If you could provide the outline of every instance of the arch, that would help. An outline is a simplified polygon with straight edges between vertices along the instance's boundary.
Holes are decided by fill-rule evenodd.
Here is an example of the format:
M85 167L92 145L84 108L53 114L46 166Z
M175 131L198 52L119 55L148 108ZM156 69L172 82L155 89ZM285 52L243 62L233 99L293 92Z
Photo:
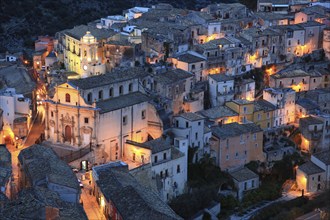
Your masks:
M103 99L103 90L100 90L98 94L99 101L101 99Z
M65 130L64 141L72 142L71 141L72 135L71 126L67 125L65 126Z
M113 97L113 89L112 86L109 90L109 97Z
M69 103L70 103L71 99L70 94L66 93L65 96L65 101Z
M91 91L90 93L88 93L87 97L87 101L90 102L92 102L93 99Z
M121 86L123 85L119 86L119 94L122 95L123 93L123 86Z

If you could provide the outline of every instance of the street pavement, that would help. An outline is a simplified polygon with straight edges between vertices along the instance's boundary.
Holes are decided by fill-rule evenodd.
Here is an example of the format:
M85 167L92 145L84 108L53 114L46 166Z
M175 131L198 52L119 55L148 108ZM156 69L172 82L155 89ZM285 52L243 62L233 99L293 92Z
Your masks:
M92 195L92 188L89 184L89 180L87 179L80 181L83 183L84 187L85 188L82 188L81 196L81 200L83 203L83 207L87 216L89 220L104 220L106 219L102 212L100 207L96 200L96 197ZM80 178L81 174L77 174L78 178Z

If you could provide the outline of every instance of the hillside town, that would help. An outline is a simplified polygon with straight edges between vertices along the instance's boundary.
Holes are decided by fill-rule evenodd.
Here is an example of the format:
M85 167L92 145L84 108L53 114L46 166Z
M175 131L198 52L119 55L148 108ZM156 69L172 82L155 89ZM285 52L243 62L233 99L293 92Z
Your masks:
M330 1L314 0L259 0L255 12L240 3L214 3L198 11L176 8L169 4L161 3L151 6L130 8L117 15L112 15L64 30L58 30L55 36L38 36L31 58L23 53L0 53L0 150L0 219L123 219L233 219L304 219L330 219L329 193L330 187Z

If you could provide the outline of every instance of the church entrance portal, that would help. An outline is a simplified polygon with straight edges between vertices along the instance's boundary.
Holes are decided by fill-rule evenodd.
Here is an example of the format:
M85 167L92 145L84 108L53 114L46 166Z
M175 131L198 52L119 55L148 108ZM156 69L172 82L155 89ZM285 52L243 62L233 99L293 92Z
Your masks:
M68 124L66 127L65 125L65 141L70 142L71 142L71 128Z

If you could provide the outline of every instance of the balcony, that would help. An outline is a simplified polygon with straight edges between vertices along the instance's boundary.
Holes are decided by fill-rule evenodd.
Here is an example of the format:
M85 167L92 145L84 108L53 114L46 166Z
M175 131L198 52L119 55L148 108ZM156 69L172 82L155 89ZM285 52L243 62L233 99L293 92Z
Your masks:
M233 89L232 90L221 92L217 92L217 95L233 95L235 93Z

